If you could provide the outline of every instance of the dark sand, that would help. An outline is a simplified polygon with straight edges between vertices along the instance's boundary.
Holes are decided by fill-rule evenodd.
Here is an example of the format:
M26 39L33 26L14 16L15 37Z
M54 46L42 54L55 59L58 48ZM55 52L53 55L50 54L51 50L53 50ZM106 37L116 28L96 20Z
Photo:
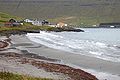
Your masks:
M65 63L63 64L69 64L76 65L76 66L81 68L81 67L85 70L94 70L89 72L94 72L95 70L96 75L102 80L107 78L109 80L120 80L120 63L118 62L112 62L99 59L94 57L90 57L78 54L75 54L63 51L52 49L42 45L38 44L35 43L31 41L26 37L25 36L25 35L18 36L16 35L17 36L12 36L10 37L12 41L12 43L17 45L20 44L31 44L31 46L25 45L17 46L17 48L23 50L27 50L33 53L38 54L41 56L43 56L54 59L61 60Z
M26 72L27 76L29 74L32 76L41 76L43 77L44 76L49 78L50 77L55 80L60 80L58 79L63 80L99 80L96 77L91 74L80 69L76 68L63 64L61 64L61 60L56 59L47 57L45 56L38 55L32 52L27 52L29 51L25 49L28 48L34 48L32 49L41 48L41 47L48 48L42 45L38 45L31 43L33 42L29 43L24 43L27 40L23 41L22 43L22 41L20 37L22 37L23 40L26 38L27 39L24 35L21 36L12 36L18 39L16 39L16 40L20 40L17 44L14 40L13 42L13 38L9 39L9 40L9 42L8 40L8 39L6 39L2 41L1 42L0 47L1 45L0 49L4 49L1 51L0 52L0 71L3 70L11 72L15 72L25 74ZM35 73L39 71L39 68L44 74L43 76L43 74L39 73L41 74ZM31 70L28 70L30 69L34 70L34 74L32 73L31 75ZM7 40L8 42L12 43L9 45L8 45ZM45 74L49 75L47 77ZM26 68L28 65L28 69ZM3 48L7 47L6 48L6 49ZM38 69L38 71L35 70ZM4 42L5 40L6 42ZM7 46L4 46L5 45Z

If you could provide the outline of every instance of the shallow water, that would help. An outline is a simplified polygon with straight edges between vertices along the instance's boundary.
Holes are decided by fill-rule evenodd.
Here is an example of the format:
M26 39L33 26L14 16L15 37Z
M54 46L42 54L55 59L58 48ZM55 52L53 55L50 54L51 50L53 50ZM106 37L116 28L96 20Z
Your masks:
M101 59L110 61L115 62L120 62L120 38L119 33L120 35L120 29L114 29L98 28L88 28L90 29L86 28L82 28L86 31L82 33L83 32L56 32L58 33L54 32L47 32L41 31L40 35L39 33L28 33L27 36L30 40L35 42L39 44L42 44L46 46L51 48L58 49L65 51L71 52L75 54L80 54L88 56L96 57Z

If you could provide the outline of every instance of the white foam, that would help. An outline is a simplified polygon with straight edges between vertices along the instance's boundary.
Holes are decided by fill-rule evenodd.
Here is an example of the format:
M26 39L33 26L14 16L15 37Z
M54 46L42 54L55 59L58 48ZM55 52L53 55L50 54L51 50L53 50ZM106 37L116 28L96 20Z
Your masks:
M102 42L91 40L81 39L79 38L79 34L77 33L78 34L74 33L66 33L68 32L64 33L66 32L62 33L57 33L49 32L41 31L41 33L28 33L27 36L30 40L41 44L51 48L58 49L71 52L73 53L80 54L84 55L91 56L106 60L116 62L118 61L119 63L120 59L120 54L118 54L120 51L120 50L117 50L119 49L115 47L118 45L113 46L106 44Z
M96 42L96 45L102 48L108 47L106 45L106 44L98 42Z
M96 55L102 55L104 53L102 52L95 52L89 51L89 53Z

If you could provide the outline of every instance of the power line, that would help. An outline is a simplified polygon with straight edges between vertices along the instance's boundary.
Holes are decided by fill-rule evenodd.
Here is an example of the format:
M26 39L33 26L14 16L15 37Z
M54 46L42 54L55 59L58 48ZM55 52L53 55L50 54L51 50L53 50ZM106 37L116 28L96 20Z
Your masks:
M14 12L16 12L16 11L20 6L22 2L22 0L21 0L17 3L19 4L17 5Z

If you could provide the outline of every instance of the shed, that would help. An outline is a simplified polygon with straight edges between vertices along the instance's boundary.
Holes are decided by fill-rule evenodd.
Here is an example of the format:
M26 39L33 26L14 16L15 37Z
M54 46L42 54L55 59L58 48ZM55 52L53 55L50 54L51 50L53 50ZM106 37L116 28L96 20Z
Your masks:
M60 28L65 27L69 25L62 22L59 22L57 25L57 27L62 27Z

